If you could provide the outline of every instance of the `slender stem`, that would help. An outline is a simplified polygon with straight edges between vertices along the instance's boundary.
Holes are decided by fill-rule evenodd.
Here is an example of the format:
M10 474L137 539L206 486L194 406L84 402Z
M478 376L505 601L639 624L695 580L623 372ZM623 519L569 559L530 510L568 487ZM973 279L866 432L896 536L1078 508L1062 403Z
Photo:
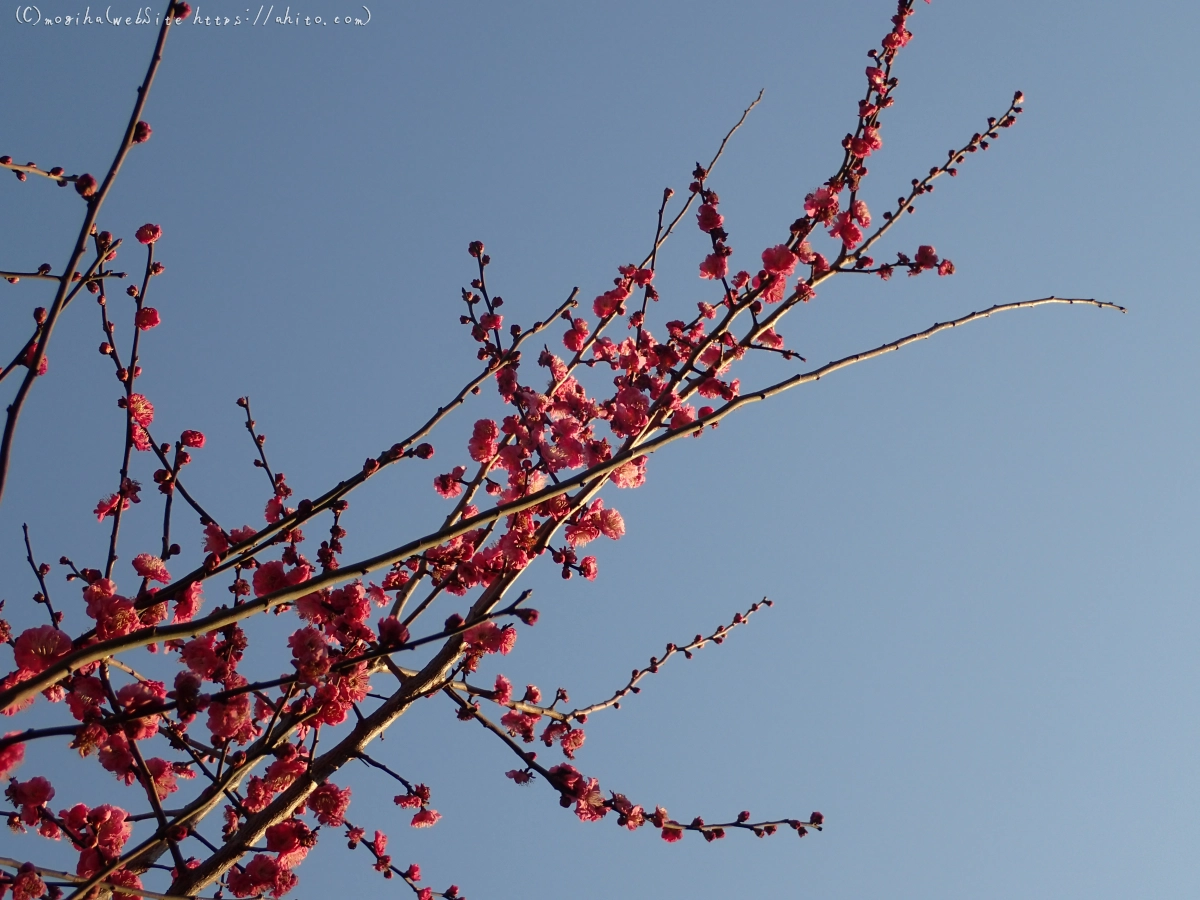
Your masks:
M156 785L138 745L138 740L131 735L127 735L129 748L156 818L159 822L160 830L166 837L177 868L181 870L185 867L185 863L176 843L170 835L168 822L159 798ZM120 704L112 688L107 671L107 665L102 665L99 670L101 683L114 712L120 709Z
M124 494L129 478L129 465L134 444L135 428L142 428L141 424L136 422L133 401L135 381L138 373L139 345L142 330L137 323L137 314L142 310L153 263L154 243L147 245L148 252L143 286L137 297L130 357L125 372L126 430L118 493L120 499L113 511L113 521L105 570L105 578L110 578L117 558L117 545L121 522L125 505ZM143 430L144 439L149 439Z
M104 253L98 253L96 258L76 283L74 287L67 296L63 304L63 310L67 307L77 295L88 283L95 282L107 277L126 278L126 272L96 272L109 253L120 246L121 240L117 239ZM21 349L7 366L0 370L0 381L4 380L16 367L25 361L25 355L30 345L36 342L40 338L43 327L39 324L30 340L23 344Z
M706 169L709 174L722 156L728 142L745 121L751 111L756 107L763 97L764 90L760 90L756 98L743 112L736 124L727 133ZM664 244L673 232L675 227L687 212L696 196L694 193L690 193L683 206L657 240L653 249L644 259L641 265L645 267L653 258L658 248Z
M459 707L461 714L474 719L499 739L520 758L526 769L536 771L563 797L573 802L578 799L570 792L559 786L551 771L536 761L533 754L525 750L503 729L485 716L469 702L453 692L448 686L442 690ZM719 823L705 823L699 820L686 824L670 819L664 821L661 827L667 829L705 833L717 832L716 837L721 837L720 832L730 829L743 829L765 834L770 834L782 827L822 830L820 822L785 819L754 822L738 820ZM602 802L604 807L620 812L613 799ZM817 814L813 814L813 818L818 818Z
M87 211L70 258L62 273L54 301L51 306L27 372L12 403L8 407L4 431L0 443L0 502L2 502L11 460L12 449L19 417L33 384L58 319L65 305L72 277L87 248L87 238L91 233L103 204L117 177L128 152L132 146L136 126L141 117L157 72L170 28L170 16L164 16L152 57L138 93L125 133L105 179L88 203Z
M29 533L28 525L23 523L22 528L27 556L27 560L40 586L40 602L46 606L50 616L51 624L58 630L61 616L55 612L51 600L49 590L45 581L44 575L34 558Z

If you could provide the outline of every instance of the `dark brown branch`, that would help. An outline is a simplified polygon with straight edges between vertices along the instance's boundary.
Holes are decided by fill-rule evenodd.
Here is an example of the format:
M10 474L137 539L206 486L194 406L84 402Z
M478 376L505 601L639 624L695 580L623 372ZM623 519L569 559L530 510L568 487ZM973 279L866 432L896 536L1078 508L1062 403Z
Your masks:
M820 813L813 813L807 822L791 818L787 819L750 822L748 813L731 822L707 823L698 818L687 824L671 819L666 819L660 827L664 830L695 831L704 834L708 840L723 837L726 830L731 829L751 830L760 837L772 834L781 827L790 827L803 836L807 829L823 830L823 817ZM472 704L456 694L447 686L442 690L459 707L460 715L472 718L497 737L522 760L524 767L540 774L568 805L577 799L568 791L559 785L551 771L536 761L536 754L525 750L503 729L485 716ZM614 798L604 801L604 807L620 814ZM646 821L652 818L647 814Z
M706 637L698 635L690 642L684 645L668 644L663 656L659 658L652 657L650 664L646 668L634 670L628 683L607 700L585 707L575 709L563 716L565 720L578 719L610 707L619 707L621 699L630 693L637 693L641 691L637 685L647 675L656 674L663 664L677 653L682 653L690 660L693 651L704 647L708 642L721 643L732 629L744 623L763 606L771 607L774 603L765 597L762 601L755 603L743 614L738 614L730 624L722 626Z
M87 212L77 238L74 250L63 272L55 298L50 308L27 373L13 401L8 407L5 427L0 443L0 503L2 501L10 465L13 442L20 413L29 394L58 319L64 307L71 284L71 274L75 271L87 248L87 238L91 233L102 206L118 175L126 156L133 145L135 128L141 117L157 72L170 28L168 16L164 16L153 54L141 86L122 140L104 181L88 203Z
M51 623L55 628L59 628L60 615L55 612L51 600L49 590L45 582L44 573L39 565L35 562L30 539L28 525L23 523L22 528L27 556L27 560L40 586L39 602L46 606L50 616Z

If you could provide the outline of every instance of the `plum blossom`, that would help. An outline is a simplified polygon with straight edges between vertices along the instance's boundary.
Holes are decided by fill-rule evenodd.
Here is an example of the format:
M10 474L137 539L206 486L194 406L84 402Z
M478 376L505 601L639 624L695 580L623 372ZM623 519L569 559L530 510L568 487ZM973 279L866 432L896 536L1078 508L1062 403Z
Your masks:
M307 683L316 683L320 677L329 672L330 666L329 648L323 634L314 627L305 627L294 632L288 639L288 644L291 649L294 665L300 678Z
M464 641L470 650L482 653L507 655L515 644L517 635L515 629L510 626L499 627L494 621L489 620L467 630L463 635Z
M500 723L513 737L521 737L524 742L529 743L534 740L534 729L541 717L539 714L526 713L516 710L512 710L501 717Z
M771 274L785 276L792 274L798 261L795 253L785 245L780 244L762 251L762 258L764 269Z
M502 705L506 705L512 701L512 694L513 686L510 680L502 675L497 675L492 699L497 703Z
M162 230L160 226L155 224L147 223L136 230L135 237L141 243L147 245L153 244L161 238Z
M574 352L578 352L582 350L589 333L589 327L587 322L581 318L577 318L572 321L572 327L564 334L563 341L565 347Z
M673 431L685 428L696 421L696 409L688 404L676 409L670 420L669 427Z
M864 158L882 147L882 140L879 136L878 129L872 126L863 127L861 135L850 140L850 150L856 156Z
M411 788L409 792L405 794L395 796L392 801L402 808L419 808L425 806L430 802L431 794L429 787L423 784L417 784Z
M176 596L173 623L190 622L201 605L203 599L201 582L193 582Z
M473 434L468 444L469 453L472 459L478 462L486 462L496 454L499 429L494 420L482 419L476 422L473 429Z
M599 318L605 318L621 310L623 302L631 296L631 291L627 283L623 281L611 290L599 295L593 303L593 311Z
M235 867L231 869L226 879L230 891L236 898L242 898L268 891L274 897L280 897L294 887L298 880L291 872L276 859L259 852L243 867Z
M288 868L292 868L305 858L316 841L316 834L302 821L296 817L266 828L267 851L277 853L279 863Z
M170 582L169 574L162 559L149 553L143 553L137 555L132 562L133 567L139 576L165 584Z
M603 535L613 540L619 539L625 532L625 525L622 517L617 510L604 508L603 499L597 499L589 508L587 512L579 516L576 522L566 526L566 539L572 547L581 546Z
M728 258L725 254L714 253L708 255L700 265L699 272L701 278L716 280L723 278L728 274Z
M438 494L446 498L453 498L462 493L461 479L466 472L466 466L457 466L449 473L437 476L434 480L434 487Z
M125 712L131 714L141 713L163 702L166 697L165 685L160 681L147 680L133 683L122 687L116 694L117 701ZM126 735L135 740L143 740L157 734L159 725L159 716L150 714L133 720L126 727Z
M253 587L256 598L308 581L313 569L302 562L286 572L282 560L275 560L260 565L256 570L253 579Z
M47 892L47 887L36 871L32 863L25 863L20 866L16 875L11 884L13 895L13 900L33 900L42 896Z
M597 779L584 776L575 767L568 764L560 764L549 769L549 775L552 782L560 791L565 799L575 801L576 805L575 811L578 818L584 822L596 821L604 817L608 810Z
M578 750L583 744L585 739L585 734L583 729L575 728L567 731L561 738L561 747L565 755L569 758L574 759L574 752Z
M848 211L837 214L829 231L831 237L840 238L847 249L852 248L858 244L863 239L863 233L859 225L855 223L853 214Z
M918 249L915 260L915 264L921 269L930 269L936 267L940 261L934 247L929 245L921 245Z
M826 222L832 219L837 213L840 205L838 196L838 192L826 185L821 187L814 192L806 195L804 206L805 214L820 222Z
M133 422L145 428L152 424L154 415L154 406L143 394L133 393L127 398L120 398L117 405L122 408L128 408L129 414Z
M784 345L784 340L781 336L777 334L773 328L769 328L759 335L758 342L767 347L774 349L782 349Z
M72 647L71 641L65 633L51 625L44 625L24 630L14 643L14 653L15 661L20 671L31 675L39 673L49 668L69 653Z
M416 828L426 828L431 827L439 821L441 817L437 811L432 809L423 808L414 815L411 821L411 827Z
M5 796L17 807L21 822L26 825L37 825L40 819L40 809L56 795L52 785L45 777L36 776L23 783L13 779L5 791Z
M723 225L723 216L717 212L716 204L706 203L701 205L697 213L697 218L700 229L705 232L711 232L719 228Z
M635 488L645 484L647 456L640 456L614 470L610 475L610 480L620 488Z
M349 805L351 792L349 788L340 789L331 782L327 782L315 789L308 799L307 805L317 816L318 822L323 825L338 826L343 825L345 812Z

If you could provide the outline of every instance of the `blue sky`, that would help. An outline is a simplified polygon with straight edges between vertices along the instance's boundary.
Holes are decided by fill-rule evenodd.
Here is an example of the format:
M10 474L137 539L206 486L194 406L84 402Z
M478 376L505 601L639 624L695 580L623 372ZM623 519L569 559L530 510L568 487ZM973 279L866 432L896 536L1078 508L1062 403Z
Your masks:
M562 582L550 566L527 575L543 617L495 671L585 700L608 695L634 665L769 595L777 605L690 662L670 665L619 711L592 718L579 766L603 784L682 818L826 813L823 835L666 844L650 833L577 822L544 785L518 788L503 777L509 751L435 704L413 710L389 734L380 756L432 790L443 821L429 832L407 829L382 780L354 772L352 817L390 832L394 856L474 898L749 895L920 898L1196 896L1197 892L1197 581L1194 228L1185 223L1197 196L1190 54L1198 13L1178 3L949 3L919 6L865 197L878 210L1004 108L1016 88L1029 98L1019 124L937 189L883 246L887 254L931 243L958 266L953 278L835 281L787 322L788 343L816 365L978 308L1055 293L1119 302L1128 315L1061 306L1006 314L848 370L741 413L701 440L678 442L653 459L646 487L609 498L625 515L627 537L599 548L599 580ZM488 281L520 324L540 318L578 285L587 301L648 249L662 187L680 190L760 88L766 93L712 175L735 247L747 259L783 238L805 195L836 169L868 61L895 5L879 2L520 3L398 2L373 6L368 26L181 27L172 37L146 115L155 135L133 152L100 223L128 239L144 221L163 225L153 302L165 320L144 345L145 386L164 428L206 432L188 483L229 522L258 522L266 497L234 400L249 393L272 459L301 495L314 495L411 430L476 371L457 296L472 276L466 243L483 239L494 260ZM20 433L14 481L0 511L0 591L15 626L34 623L19 526L28 521L40 556L100 560L107 534L88 513L114 487L122 428L96 314L85 299L64 317ZM1 11L2 154L96 174L107 166L155 39L151 27L27 27ZM429 480L461 460L471 421L500 410L490 390L437 436L434 462L394 469L351 500L347 558L362 558L424 532L445 510ZM0 178L0 269L63 265L83 208L72 190ZM297 896L399 890L333 839L303 865ZM688 223L661 256L659 323L714 293L695 277L705 237ZM0 334L17 344L46 289L27 282L0 290ZM54 779L61 799L117 795L91 768L68 767ZM152 547L161 507L152 498L129 523L127 555ZM742 385L779 380L798 366L772 357L747 366ZM350 4L313 0L291 14L344 16ZM4 835L0 855L32 856L36 839ZM236 2L202 2L199 16L246 14ZM88 4L43 0L42 14L79 15ZM199 558L198 528L179 521L187 559Z

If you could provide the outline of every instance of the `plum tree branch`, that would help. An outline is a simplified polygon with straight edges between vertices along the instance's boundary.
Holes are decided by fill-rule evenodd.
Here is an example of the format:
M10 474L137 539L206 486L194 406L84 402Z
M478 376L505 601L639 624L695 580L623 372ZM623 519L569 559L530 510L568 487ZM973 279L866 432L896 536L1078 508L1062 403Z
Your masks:
M1085 298L1051 297L1001 304L935 325L922 331L828 363L820 367L741 396L684 429L669 431L614 455L609 461L520 499L481 512L444 529L406 543L385 552L321 574L310 580L234 607L226 607L187 623L147 628L76 649L52 667L0 693L0 710L32 698L67 674L115 654L162 641L184 639L220 629L310 593L385 568L501 518L533 508L549 499L590 484L594 493L613 471L641 455L648 455L680 439L695 434L752 403L762 401L796 387L813 382L855 364L877 358L950 329L987 318L998 313L1053 304L1084 305L1127 312L1124 307L1108 302ZM187 583L178 582L162 590L158 597L169 596Z

